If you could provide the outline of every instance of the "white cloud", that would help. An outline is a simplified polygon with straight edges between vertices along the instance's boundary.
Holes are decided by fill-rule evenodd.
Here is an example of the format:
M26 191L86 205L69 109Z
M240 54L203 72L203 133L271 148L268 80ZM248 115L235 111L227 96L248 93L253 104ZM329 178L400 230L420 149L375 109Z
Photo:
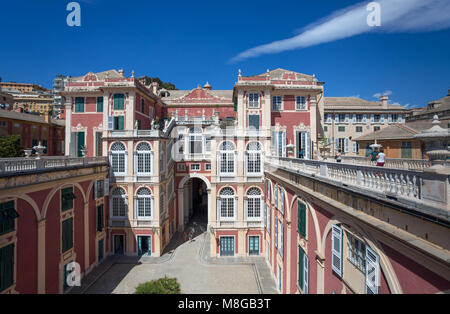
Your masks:
M375 98L380 98L382 96L388 96L392 95L393 92L391 90L387 90L381 93L377 93L372 96Z
M450 1L446 0L379 0L378 2L381 6L381 27L369 27L367 23L367 16L371 13L367 11L366 7L369 2L363 2L335 12L329 16L305 27L299 35L286 39L277 41L252 48L242 52L229 61L236 62L266 54L273 54L285 51L309 47L346 38L373 31L393 33L398 32L420 32L433 31L445 29L450 27Z

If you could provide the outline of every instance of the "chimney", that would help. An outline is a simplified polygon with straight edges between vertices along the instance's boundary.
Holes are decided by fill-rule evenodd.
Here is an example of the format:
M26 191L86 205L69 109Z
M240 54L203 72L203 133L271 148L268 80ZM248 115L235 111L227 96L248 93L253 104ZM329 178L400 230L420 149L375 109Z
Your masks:
M383 107L383 109L387 109L388 107L388 103L389 97L387 96L381 96L380 99L381 103Z
M124 71L125 70L121 69L117 72L122 76L124 76Z
M152 82L151 85L153 94L156 95L157 95L158 90L159 86L158 82Z

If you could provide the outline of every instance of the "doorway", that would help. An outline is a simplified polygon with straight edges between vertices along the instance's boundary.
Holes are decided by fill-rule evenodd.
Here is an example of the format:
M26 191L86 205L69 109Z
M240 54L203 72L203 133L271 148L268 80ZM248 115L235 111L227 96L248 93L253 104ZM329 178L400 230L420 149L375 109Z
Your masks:
M151 236L137 236L138 256L151 256L152 249L152 245Z
M115 235L113 236L114 248L114 254L117 255L124 255L124 235Z

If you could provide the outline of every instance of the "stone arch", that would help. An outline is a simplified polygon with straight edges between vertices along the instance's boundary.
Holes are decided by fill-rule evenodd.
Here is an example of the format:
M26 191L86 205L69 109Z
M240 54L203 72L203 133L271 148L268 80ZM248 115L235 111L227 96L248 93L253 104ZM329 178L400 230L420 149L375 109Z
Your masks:
M30 196L21 194L23 195L8 195L7 198L10 199L21 199L30 204L32 207L36 216L36 220L39 221L42 219L42 215L37 204L36 203Z
M87 200L86 195L83 189L79 183L69 183L58 186L52 189L52 190L47 197L43 205L42 218L46 218L49 204L52 199L57 192L66 187L73 186L79 189L80 190L83 197L83 201L85 204Z
M326 239L331 229L333 224L344 224L348 226L356 232L364 241L367 244L379 255L380 259L380 267L386 277L386 281L390 290L394 294L402 294L403 292L397 276L388 258L384 252L380 244L372 235L372 234L366 231L357 224L359 223L353 222L341 216L333 216L330 220L324 230L322 241L320 248L318 249L321 255L325 258Z
M190 174L183 177L183 178L180 182L178 188L179 189L183 189L185 184L191 179L196 178L200 179L205 182L206 186L207 184L207 189L210 190L211 188L211 184L209 180L203 175L199 174Z

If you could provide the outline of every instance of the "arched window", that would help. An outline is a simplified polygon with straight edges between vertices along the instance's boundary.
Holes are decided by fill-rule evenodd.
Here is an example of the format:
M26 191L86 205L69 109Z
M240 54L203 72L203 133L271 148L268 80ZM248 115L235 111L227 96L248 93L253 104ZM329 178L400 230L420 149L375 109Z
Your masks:
M235 167L236 162L235 147L233 143L229 141L225 141L220 145L219 150L219 156L218 160L219 164L219 172L221 176L235 176L236 165Z
M262 194L260 189L256 188L250 188L247 193L246 207L247 213L247 218L252 219L259 219L261 218L261 214Z
M203 152L203 140L202 129L200 128L191 128L189 131L189 153L192 154L202 154Z
M220 217L222 219L227 220L231 220L235 218L235 207L236 203L235 196L233 189L226 187L221 190L219 199Z
M125 191L121 188L117 188L113 190L112 195L111 201L112 205L111 207L112 209L112 217L115 218L125 218L127 214L127 197Z
M247 145L247 148L245 156L245 164L247 171L247 175L250 176L261 176L263 173L263 168L262 151L261 144L258 142L252 142Z
M152 153L150 144L144 142L137 145L136 152L135 167L137 175L151 175L152 173L153 157L153 153Z
M142 188L138 190L136 198L136 215L137 219L152 219L153 215L152 213L153 205L153 198L151 194L151 191L147 188Z
M114 174L119 175L125 175L126 173L126 150L125 145L119 142L115 142L111 147L110 156L110 161Z

